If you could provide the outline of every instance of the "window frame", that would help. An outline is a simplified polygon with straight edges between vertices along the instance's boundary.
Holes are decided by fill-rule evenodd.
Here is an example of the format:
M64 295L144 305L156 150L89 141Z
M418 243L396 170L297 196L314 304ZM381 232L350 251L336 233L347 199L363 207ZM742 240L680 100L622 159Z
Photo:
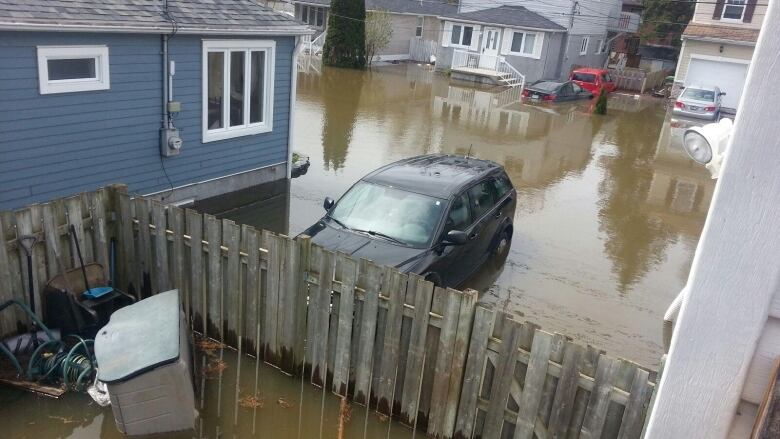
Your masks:
M450 41L449 46L453 47L462 48L470 48L474 40L475 35L474 34L475 26L466 24L452 23L452 27L450 37ZM465 33L465 28L471 28L470 39L469 45L463 44ZM452 37L454 34L454 29L456 26L460 28L458 43L452 43Z
M481 215L477 216L475 209L474 202L471 191L480 185L487 185L489 190L491 190L491 184L490 186L491 177L487 177L489 178L484 178L473 184L466 189L467 194L469 199L469 207L471 211L472 220L472 224L470 227L477 223L482 221L485 218L490 215L491 211L497 206L500 200L495 192L491 193L493 200L491 206L487 209Z
M731 3L735 1L735 0L724 0L723 7L721 14L721 20L725 20L726 22L739 23L744 22L745 13L747 8L747 0L736 0L743 2L740 4ZM735 18L725 17L726 12L729 6L736 7L741 7L741 13L739 18Z
M509 45L508 54L515 56L519 56L531 58L540 58L537 55L536 45L540 39L540 32L533 32L512 30L512 36L509 40ZM512 48L514 39L517 34L523 34L520 49L520 51L513 51ZM534 43L530 53L523 52L526 48L527 38L531 33L534 37Z
M203 40L202 58L202 142L204 143L269 132L273 130L274 82L275 70L275 56L276 42L272 40ZM208 53L223 53L223 77L222 128L208 130ZM245 123L235 127L230 127L230 101L229 96L230 83L231 53L244 52L244 79L243 102L244 108L243 115ZM265 67L264 71L263 98L261 113L261 122L249 123L250 114L251 88L251 53L257 51L264 51Z
M417 23L415 29L415 37L418 38L422 38L424 33L424 16L418 15L417 18Z
M444 216L444 222L441 239L445 239L447 233L452 230L467 231L476 223L471 209L471 201L468 193L468 189L465 189L457 194L453 197ZM461 229L454 227L448 230L448 221L453 210L456 200L461 197L465 198L466 208L468 215L467 224Z
M581 42L580 55L587 55L587 52L589 44L589 36L584 36Z
M39 94L53 94L92 91L105 90L110 89L110 73L109 50L106 45L72 45L68 46L37 46L37 54L39 85ZM95 65L95 78L90 78L49 80L48 60L61 60L63 59L94 59Z

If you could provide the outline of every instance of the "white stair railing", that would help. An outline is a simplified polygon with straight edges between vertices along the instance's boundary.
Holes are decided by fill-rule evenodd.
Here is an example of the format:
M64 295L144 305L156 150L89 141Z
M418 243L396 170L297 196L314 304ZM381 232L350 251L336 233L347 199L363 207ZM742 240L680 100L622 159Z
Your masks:
M321 54L324 44L326 33L324 30L321 34L314 39L309 41L308 46L308 53L314 55Z
M499 74L502 78L502 82L511 87L519 87L521 91L524 87L525 81L525 76L516 69L503 58L500 58L498 65L497 70Z

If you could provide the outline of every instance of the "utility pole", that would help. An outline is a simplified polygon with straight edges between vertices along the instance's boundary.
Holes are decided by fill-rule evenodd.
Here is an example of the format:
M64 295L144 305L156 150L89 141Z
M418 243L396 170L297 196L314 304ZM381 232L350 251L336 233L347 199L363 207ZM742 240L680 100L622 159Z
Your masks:
M578 0L572 0L571 5L571 10L569 14L569 20L566 33L564 37L563 45L563 49L560 54L559 57L558 67L556 77L557 75L560 79L564 73L568 74L568 72L562 72L563 64L568 61L568 55L570 39L570 36L573 29L574 21L575 14L577 13L579 3Z
M769 1L763 25L748 72L728 151L688 279L689 293L685 296L645 437L649 439L682 438L724 439L728 435L741 399L754 404L762 399L761 391L768 385L771 362L780 355L780 342L777 329L780 324L780 230L780 126L777 122L777 104L780 100L780 90L769 78L780 78L780 0ZM747 414L738 417L749 427L753 420Z

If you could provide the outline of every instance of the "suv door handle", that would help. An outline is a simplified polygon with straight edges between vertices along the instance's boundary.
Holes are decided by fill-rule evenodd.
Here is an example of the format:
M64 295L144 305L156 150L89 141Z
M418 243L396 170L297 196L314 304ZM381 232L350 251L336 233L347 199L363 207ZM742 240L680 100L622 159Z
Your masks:
M480 234L476 231L474 231L467 237L471 240L472 240L476 239L479 235Z

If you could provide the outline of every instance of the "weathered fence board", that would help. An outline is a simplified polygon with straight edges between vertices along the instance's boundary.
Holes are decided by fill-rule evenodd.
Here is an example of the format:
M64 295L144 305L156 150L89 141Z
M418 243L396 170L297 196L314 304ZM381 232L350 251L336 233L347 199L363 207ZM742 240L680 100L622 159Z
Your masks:
M422 374L426 353L425 348L434 284L421 279L415 279L415 300L414 304L415 312L412 324L410 341L407 356L401 403L401 421L414 426L417 415L419 395L419 389L423 378Z
M26 261L16 242L21 234L35 235L39 241L33 248L33 287L38 296L49 278L78 263L67 230L73 224L86 262L100 262L107 271L115 263L114 285L143 297L170 288L179 288L186 317L194 330L256 356L290 374L303 373L316 385L397 418L435 437L448 438L630 438L640 437L655 385L649 381L649 372L628 361L612 359L594 348L581 346L559 334L552 335L527 322L520 323L477 304L477 292L437 288L419 276L322 249L305 236L292 239L208 215L128 195L125 187L117 186L0 214L0 300L26 299ZM11 311L0 314L0 329L5 333L16 331L27 323L22 315Z
M341 288L339 305L337 339L335 353L335 365L333 371L333 391L337 394L343 396L347 395L349 380L350 356L351 352L354 305L354 290L357 279L357 263L358 262L340 253L339 257Z

